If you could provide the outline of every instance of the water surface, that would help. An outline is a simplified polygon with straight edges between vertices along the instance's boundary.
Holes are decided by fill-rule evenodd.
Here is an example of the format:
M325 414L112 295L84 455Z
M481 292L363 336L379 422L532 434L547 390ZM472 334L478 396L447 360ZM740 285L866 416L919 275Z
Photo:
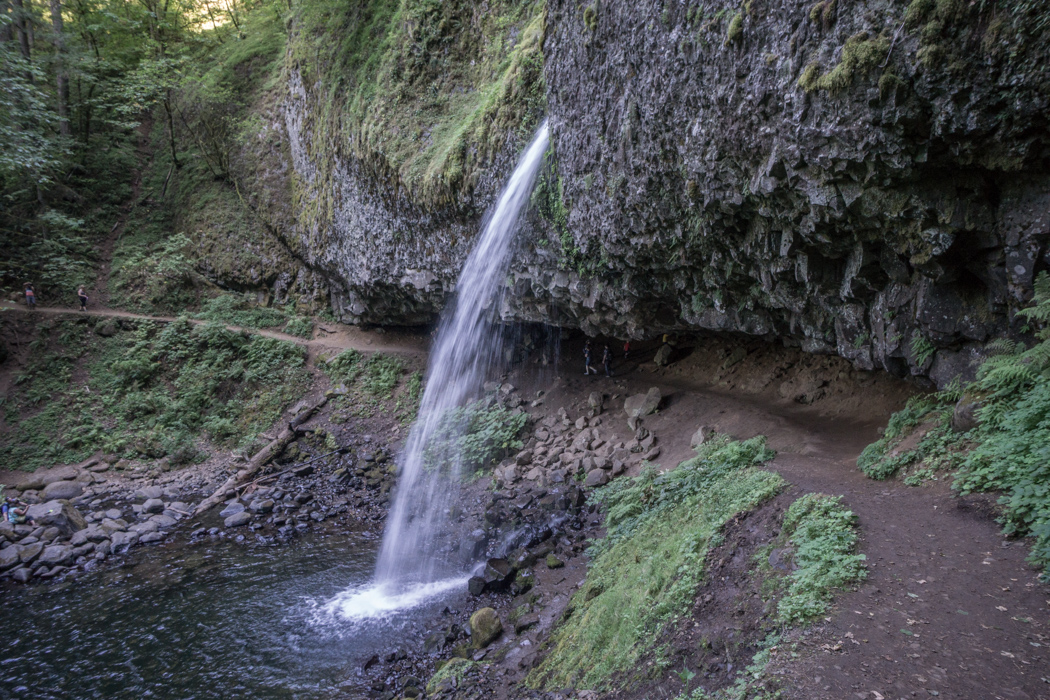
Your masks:
M326 536L312 535L283 546L247 545L219 539L197 544L168 545L135 551L125 565L55 584L39 584L3 590L3 614L0 620L0 698L288 698L318 699L362 697L355 679L364 659L402 645L414 648L425 633L425 621L434 619L458 592L418 600L414 609L351 622L332 603L352 590L370 585L378 544L375 535L352 533Z

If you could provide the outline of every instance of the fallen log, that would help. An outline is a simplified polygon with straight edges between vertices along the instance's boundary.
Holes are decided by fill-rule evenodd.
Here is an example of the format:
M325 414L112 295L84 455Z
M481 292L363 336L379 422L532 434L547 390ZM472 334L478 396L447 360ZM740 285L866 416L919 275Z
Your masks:
M225 500L225 494L230 490L251 479L253 475L277 456L293 441L299 436L298 428L310 419L327 401L327 397L322 397L317 404L305 408L295 415L274 439L252 457L246 467L240 470L233 475L209 497L200 503L194 511L194 516L198 516Z
M309 465L327 457L343 452L347 448L338 448L338 449L328 452L301 463L294 464L280 472L265 475L247 484L243 484L235 488L238 490L243 489L247 489L252 486L260 484L263 482L278 478L304 466Z

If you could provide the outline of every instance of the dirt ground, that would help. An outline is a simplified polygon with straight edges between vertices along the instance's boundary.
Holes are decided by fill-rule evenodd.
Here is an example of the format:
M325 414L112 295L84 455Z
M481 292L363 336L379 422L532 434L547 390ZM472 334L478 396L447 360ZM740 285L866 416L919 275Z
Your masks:
M1027 543L1003 538L995 521L994 497L956 498L945 479L910 488L899 481L877 482L864 477L855 464L860 451L877 437L887 418L920 388L882 373L857 371L840 358L807 355L798 350L755 341L704 338L675 348L670 366L657 368L652 359L660 343L636 344L627 360L615 342L614 376L583 376L581 338L562 341L557 368L531 360L507 377L528 401L540 402L529 411L538 417L565 408L572 419L586 412L588 397L594 391L604 396L603 430L626 440L631 433L622 410L624 398L658 386L664 396L658 413L643 420L662 450L655 461L667 470L692 455L690 439L699 426L741 438L764 435L779 455L768 465L795 486L770 507L779 513L795 496L812 491L838 495L860 517L861 551L868 556L868 578L856 590L842 594L826 620L794 638L797 656L775 653L769 669L787 699L903 699L919 697L1033 699L1050 697L1047 618L1050 591L1027 561ZM313 358L348 347L425 356L426 335L369 332L321 323L314 339L305 342ZM522 692L512 689L533 662L542 638L505 640L514 647L491 669L500 689L491 697L510 697ZM581 546L565 546L561 552L568 566L545 574L541 589L550 590L549 615L561 610L586 570ZM721 590L706 604L702 595L692 616L706 637L748 629L717 607L727 593ZM751 533L741 530L733 551L720 549L718 566L746 566L746 555L771 528L771 515L756 514L752 523L764 523ZM678 647L712 671L714 685L724 685L732 675L685 636ZM669 673L636 697L673 698L682 690L682 683ZM737 593L750 600L755 592L742 584ZM749 603L743 617L758 615Z
M1004 539L994 518L994 496L956 498L945 479L910 488L899 481L877 482L865 477L855 464L861 450L878 437L890 414L919 389L889 375L857 371L839 358L813 356L763 343L746 343L747 356L726 367L727 360L741 354L730 340L708 340L677 349L670 367L658 368L651 360L658 345L633 349L630 361L617 360L613 377L583 377L580 343L562 344L563 371L544 398L548 406L585 402L590 391L605 393L611 415L623 419L623 398L658 386L665 397L658 414L643 422L657 437L662 468L670 468L691 454L689 439L700 425L744 439L763 433L779 455L767 466L795 485L794 496L813 491L840 496L859 518L861 550L868 558L868 578L857 590L843 594L826 620L798 637L798 658L776 654L770 667L788 698L806 699L947 697L1023 699L1050 698L1047 619L1050 591L1027 561L1026 542ZM673 697L681 690L681 681L648 686L644 697ZM702 604L694 612L696 624L712 635ZM579 363L580 373L566 371Z

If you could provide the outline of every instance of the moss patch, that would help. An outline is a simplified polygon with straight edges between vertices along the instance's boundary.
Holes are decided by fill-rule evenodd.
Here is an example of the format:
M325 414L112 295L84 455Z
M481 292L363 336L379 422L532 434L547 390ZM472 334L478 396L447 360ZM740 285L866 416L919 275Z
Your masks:
M658 647L661 631L680 615L687 614L704 574L704 560L720 529L735 514L753 508L778 492L785 482L778 476L754 467L772 456L761 437L738 443L721 437L703 445L696 456L663 475L650 468L634 479L617 480L597 493L598 500L607 506L607 538L595 544L587 586L574 596L567 619L552 635L550 652L541 665L530 673L526 682L533 687L603 688L614 674L628 672L642 656Z
M459 206L468 199L484 167L506 148L508 138L528 139L545 107L541 46L544 32L545 5L539 0L506 0L490 3L485 13L466 0L429 1L389 0L365 4L318 2L302 6L297 13L287 68L299 69L309 87L320 81L319 106L309 115L314 136L310 141L318 166L330 167L329 145L335 143L361 162L380 180L428 207ZM314 192L321 198L331 172L319 172ZM326 216L329 202L320 200L316 211L306 213L313 219Z
M840 62L829 72L820 75L819 64L810 63L800 76L798 85L808 92L823 90L833 94L843 92L852 86L856 78L865 75L885 62L891 46L891 38L884 32L872 38L867 32L860 32L848 38L843 48Z

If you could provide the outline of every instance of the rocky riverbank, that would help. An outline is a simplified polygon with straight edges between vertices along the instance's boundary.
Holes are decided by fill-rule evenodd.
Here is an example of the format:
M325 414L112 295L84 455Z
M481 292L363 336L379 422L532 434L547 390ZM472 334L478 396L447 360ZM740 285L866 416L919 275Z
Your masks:
M238 463L197 465L177 472L158 473L156 465L133 463L106 456L29 475L4 491L30 504L27 516L35 524L0 523L0 579L19 583L67 577L99 568L104 562L135 547L165 543L175 538L224 538L279 543L306 531L361 523L378 525L383 518L394 474L388 451L373 436L361 436L335 453L306 465L277 463L271 469L273 473L242 489L232 489L224 505L196 518L192 516L195 507ZM305 439L283 454L285 463L290 455L309 455L314 451Z

